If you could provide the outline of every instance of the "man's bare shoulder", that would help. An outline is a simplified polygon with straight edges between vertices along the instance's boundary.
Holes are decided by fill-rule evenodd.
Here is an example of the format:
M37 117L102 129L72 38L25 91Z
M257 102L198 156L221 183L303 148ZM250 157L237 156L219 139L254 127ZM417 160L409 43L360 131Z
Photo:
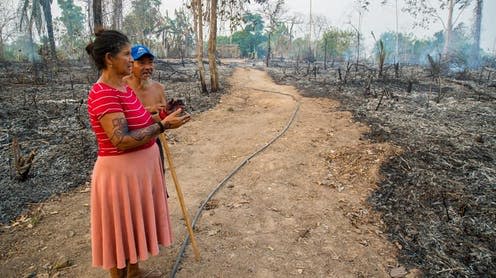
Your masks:
M165 86L162 84L156 81L152 80L151 81L150 87L154 90L160 90L161 92L165 91Z

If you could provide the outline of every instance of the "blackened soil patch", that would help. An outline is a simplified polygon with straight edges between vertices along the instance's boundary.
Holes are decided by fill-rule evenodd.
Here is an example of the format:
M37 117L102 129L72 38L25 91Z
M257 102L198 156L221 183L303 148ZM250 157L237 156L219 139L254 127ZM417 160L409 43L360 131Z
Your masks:
M86 101L87 94L93 82L98 78L98 74L88 63L77 61L51 66L43 66L37 74L32 63L4 63L0 65L0 83L2 87L0 98L0 167L0 223L6 224L30 209L30 207L50 197L83 185L89 181L92 167L96 157L96 143L88 121ZM223 92L204 94L199 89L196 72L196 65L187 59L184 64L177 61L166 61L158 60L153 78L165 84L168 97L184 99L189 113L197 113L213 107L218 101ZM34 150L36 154L26 180L20 181L15 179L15 165L12 144L15 137L19 143L21 156L26 156ZM219 68L222 84L232 71L232 66L224 65Z
M375 78L376 74L374 69L362 66L357 71L353 68L346 76L339 78L338 65L325 71L321 64L317 75L298 67L294 64L282 64L269 70L276 82L295 85L308 97L330 97L341 101L343 110L352 111L356 119L370 125L370 133L366 134L366 138L378 142L388 141L403 148L403 153L393 158L381 168L382 181L369 199L371 205L381 212L389 237L400 249L400 261L411 267L420 268L426 276L445 277L485 277L496 276L496 165L496 93L491 80L479 81L477 72L467 75L463 81L448 77L438 79L430 77L428 69L417 67L404 67L397 78L391 74L381 79ZM408 85L412 85L412 90L408 93Z

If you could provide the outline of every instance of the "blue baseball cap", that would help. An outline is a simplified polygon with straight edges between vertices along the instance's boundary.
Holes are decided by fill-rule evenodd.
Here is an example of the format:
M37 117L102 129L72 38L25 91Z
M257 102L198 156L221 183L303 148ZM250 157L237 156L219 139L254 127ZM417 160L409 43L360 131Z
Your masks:
M136 44L138 45L134 45L131 49L131 55L135 61L139 59L145 55L151 56L151 57L153 60L155 56L152 53L147 47L141 44Z

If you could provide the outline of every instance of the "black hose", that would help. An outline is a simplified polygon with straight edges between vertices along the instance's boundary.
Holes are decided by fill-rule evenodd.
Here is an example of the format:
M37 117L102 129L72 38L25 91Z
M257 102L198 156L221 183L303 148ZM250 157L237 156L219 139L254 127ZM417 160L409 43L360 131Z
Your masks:
M245 159L220 182L210 193L205 200L201 205L197 211L191 225L193 229L207 203L222 187L225 183L251 159L263 151L273 143L285 133L289 128L293 122L300 107L300 102L298 102L285 128L266 144L260 148L250 155ZM174 278L178 270L186 248L188 244L190 238L188 233L183 242L178 255L176 258L176 261L170 275L171 278ZM296 98L292 95L284 93L266 90L260 89L250 88L246 88L249 89L280 94L292 97L296 102Z

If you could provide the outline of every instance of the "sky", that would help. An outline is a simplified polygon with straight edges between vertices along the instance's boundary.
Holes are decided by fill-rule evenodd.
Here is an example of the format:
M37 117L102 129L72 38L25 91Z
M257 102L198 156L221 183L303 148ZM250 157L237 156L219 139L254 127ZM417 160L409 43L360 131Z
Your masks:
M312 12L314 16L326 16L328 24L343 29L352 29L350 23L357 27L358 23L358 13L355 7L355 0L286 0L286 8L289 15L296 13L304 14L307 19L310 11L310 1L312 2ZM371 4L368 12L363 13L361 28L366 43L370 48L373 43L373 38L370 31L373 31L377 37L384 32L396 30L395 4L395 0L389 0L387 5L379 5L383 0L370 0ZM483 10L481 41L481 48L490 53L495 53L496 49L496 7L496 0L485 0ZM401 11L401 8L405 0L398 0L399 18L398 26L399 32L412 33L418 38L424 38L432 36L434 33L443 29L442 24L433 24L427 29L413 26L414 18L408 14ZM185 0L162 0L162 9L172 11L168 14L172 16L174 8L180 7ZM464 10L457 22L463 21L468 26L472 26L472 20L473 8L470 7ZM430 0L434 3L438 0Z
M310 11L310 2L312 2L312 12L314 16L326 16L328 24L343 29L352 29L352 25L357 27L358 23L358 13L354 4L357 0L285 0L286 5L287 15L292 15L295 13L303 14L307 19ZM363 13L361 28L366 47L370 49L374 42L371 31L378 37L384 32L396 30L395 15L395 0L387 0L389 4L385 5L380 4L384 0L369 0L371 3L369 11ZM496 28L490 26L496 26L496 0L484 0L481 40L481 48L490 53L496 54ZM427 29L413 26L414 21L413 17L408 14L401 11L401 8L405 0L397 0L399 8L399 23L398 21L399 32L406 33L411 33L418 38L424 38L432 36L436 32L442 30L442 24L433 24ZM162 0L162 13L169 9L169 15L173 16L174 9L183 6L184 0ZM473 6L465 9L457 23L461 21L472 27L472 22ZM55 17L60 14L56 0L54 0L52 7ZM306 33L309 27L304 27L303 29ZM124 0L125 3L129 4L131 0ZM439 0L430 0L431 2L435 3ZM20 0L13 0L16 4ZM76 0L77 4L81 0ZM223 34L222 29L219 33Z

